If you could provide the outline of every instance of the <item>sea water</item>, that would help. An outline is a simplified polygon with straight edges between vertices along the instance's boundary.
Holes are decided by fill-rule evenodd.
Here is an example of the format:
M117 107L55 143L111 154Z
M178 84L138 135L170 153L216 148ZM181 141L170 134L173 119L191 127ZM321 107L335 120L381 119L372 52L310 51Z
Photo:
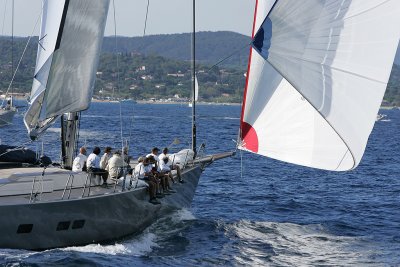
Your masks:
M0 264L10 266L78 266L211 266L215 265L236 266L400 266L400 110L385 110L388 120L376 123L360 166L354 171L338 173L310 169L280 162L249 153L238 151L235 157L214 162L202 175L191 209L177 211L156 221L141 234L107 244L95 244L36 252L22 250L0 249ZM171 147L172 153L188 147L191 141L191 110L185 105L176 105L93 103L90 110L83 112L80 133L80 145L86 144L90 151L94 146L119 148L128 140L130 144L130 154L135 157L149 153L153 146L162 147L170 145L176 137L181 142ZM199 105L197 112L198 145L205 142L207 154L235 150L240 114L240 106ZM30 143L23 125L21 112L15 116L13 126L0 128L0 137L3 144L18 145L24 144L33 149L41 149L42 143ZM45 154L50 155L55 162L59 160L59 145L60 125L55 123L42 139Z

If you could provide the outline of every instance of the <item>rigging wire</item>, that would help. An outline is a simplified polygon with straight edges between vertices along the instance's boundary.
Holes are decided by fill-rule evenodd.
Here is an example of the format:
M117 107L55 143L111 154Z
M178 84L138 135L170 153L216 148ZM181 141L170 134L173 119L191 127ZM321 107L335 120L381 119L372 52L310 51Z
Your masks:
M146 14L144 27L143 36L144 38L146 35L147 24L148 18L148 14L149 10L150 0L147 0L147 3Z
M6 92L5 95L7 95L10 89L15 78L17 72L24 57L27 50L29 44L31 40L39 22L43 11L42 9L38 17L31 33L28 39L21 56L14 72L11 80L8 87ZM1 106L3 106L5 101L3 98Z
M7 10L7 6L8 0L6 0L5 3L3 16L2 27L1 35L4 36L4 29L5 21Z
M244 49L245 48L246 48L252 44L250 43L249 43L244 46L236 50L229 55L227 57L223 58L209 68L207 71L208 72L223 62L235 55L240 51Z
M119 56L118 52L117 33L116 13L115 4L115 0L113 0L113 11L114 29L115 47L117 71L116 80L116 85L115 85L117 89L118 95L120 95L120 89L119 84L120 80L119 71ZM121 148L121 152L123 160L124 160L124 153L122 152L124 147L123 134L123 130L122 111L122 104L120 100L119 101L119 108L120 124L120 128Z

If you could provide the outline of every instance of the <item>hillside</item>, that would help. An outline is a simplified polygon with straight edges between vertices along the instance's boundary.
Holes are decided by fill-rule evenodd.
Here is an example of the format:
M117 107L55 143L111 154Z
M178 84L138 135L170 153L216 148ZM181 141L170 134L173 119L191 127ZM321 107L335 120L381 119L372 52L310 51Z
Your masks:
M95 95L102 97L107 97L118 94L124 97L133 97L137 99L162 98L171 98L177 94L181 97L190 97L190 34L175 34L173 35L159 35L142 38L138 37L131 38L125 37L118 37L117 41L118 45L120 66L119 71L120 80L119 85L120 90L115 90L117 73L116 68L116 57L114 52L115 39L111 37L105 37L95 88ZM245 80L244 75L246 67L249 47L243 48L249 41L248 37L239 34L227 32L206 32L197 34L197 52L198 78L201 86L200 99L206 101L241 102ZM36 54L37 38L33 38L22 61L14 83L15 91L20 92L30 92ZM0 90L6 91L11 77L11 41L9 37L0 37ZM400 106L400 67L395 65L392 72L385 98L389 105L395 105ZM15 66L25 46L27 38L15 38ZM225 64L209 70L209 66L237 50L241 48L239 54L224 62Z
M232 32L200 32L196 34L196 61L203 64L214 64L221 59L226 57L237 51L235 55L223 62L223 66L246 68L247 65L249 46L245 45L250 43L250 37ZM157 55L171 59L187 61L191 59L191 33L179 34L154 35L143 37L119 37L117 42L119 51L124 53L129 52L135 52L147 55ZM105 37L103 44L103 51L108 52L115 52L115 38L111 37Z

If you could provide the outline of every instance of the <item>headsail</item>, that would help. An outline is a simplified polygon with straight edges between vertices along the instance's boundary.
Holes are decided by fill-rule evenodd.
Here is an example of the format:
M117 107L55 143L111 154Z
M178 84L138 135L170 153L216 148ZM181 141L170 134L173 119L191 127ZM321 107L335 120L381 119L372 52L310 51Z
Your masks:
M24 118L25 124L32 139L35 139L46 129L63 113L80 111L88 108L90 104L101 47L109 5L109 0L98 0L94 1L80 0L43 0L42 24L37 55L35 73L30 100L30 106Z
M253 47L251 52L241 119L241 148L270 157L288 162L316 168L341 171L356 168L362 157L387 85L400 34L400 2L396 0L312 0L300 1L280 0L276 1L258 0L255 17L254 28L257 32L253 37Z

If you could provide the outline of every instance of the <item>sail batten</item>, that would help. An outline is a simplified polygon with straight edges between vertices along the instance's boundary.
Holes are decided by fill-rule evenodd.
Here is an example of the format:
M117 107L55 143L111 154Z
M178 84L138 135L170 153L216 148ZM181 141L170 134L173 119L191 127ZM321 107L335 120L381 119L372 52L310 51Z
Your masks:
M36 66L30 101L30 106L24 120L29 133L33 140L44 131L63 113L82 111L88 108L90 104L101 47L109 5L109 0L88 1L80 0L47 0L43 2L42 25L39 41Z
M320 1L315 0L297 1L284 0L274 1L258 0L257 17L258 30L253 39L249 70L241 122L241 132L242 148L263 155L292 163L317 168L340 171L355 168L361 159L387 84L399 39L400 30L392 25L400 25L400 2L392 0L339 1L331 0Z

